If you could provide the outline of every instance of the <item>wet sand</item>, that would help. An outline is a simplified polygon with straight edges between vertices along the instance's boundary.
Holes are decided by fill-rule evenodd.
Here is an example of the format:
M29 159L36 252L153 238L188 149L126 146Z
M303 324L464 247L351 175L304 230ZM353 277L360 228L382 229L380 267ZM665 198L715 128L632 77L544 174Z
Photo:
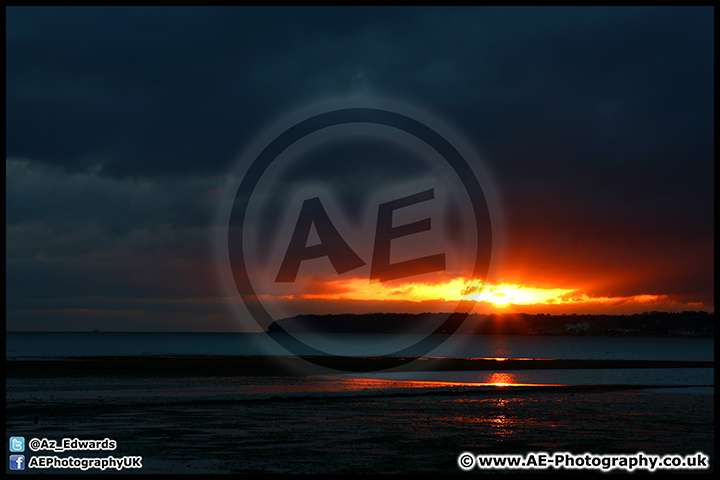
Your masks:
M366 380L336 373L323 377L300 375L307 362L259 357L99 357L79 359L6 362L6 437L43 438L115 439L119 447L113 452L72 452L72 456L143 456L143 469L122 471L132 473L462 473L457 464L459 453L496 454L543 452L654 454L709 454L712 467L714 447L714 388L646 388L636 385L444 387L437 383ZM335 359L332 366L355 372L384 366L402 370L490 370L499 368L498 359L424 359L408 363L385 358ZM635 362L513 359L501 362L503 370L545 368L625 368L712 367L714 362ZM578 473L571 470L534 471L538 473ZM327 374L327 369L312 363L313 367ZM60 470L56 473L80 473L76 470ZM525 469L511 473L534 473Z
M145 405L75 405L71 402L51 402L44 405L11 406L6 420L8 434L23 434L26 438L41 437L57 439L69 436L87 439L111 437L120 445L113 455L142 455L144 473L254 473L459 473L456 460L460 452L485 453L525 453L543 451L604 454L645 452L654 454L713 452L713 404L711 396L649 393L639 391L516 393L507 391L469 398L452 396L427 398L421 397L302 399L276 399L251 402L204 402ZM33 423L33 416L39 416L38 424Z
M401 391L356 394L246 397L215 394L195 377L151 373L117 374L118 382L130 382L136 390L113 389L109 374L90 373L64 377L36 371L34 376L15 368L7 378L6 436L21 435L30 438L116 439L118 447L112 456L142 455L143 469L123 471L130 473L460 473L456 457L467 450L473 454L547 452L561 452L605 454L616 453L680 454L707 453L714 462L714 396L710 387L699 393L683 388L662 390L611 386L579 387L500 387L420 394L417 388ZM232 383L253 386L265 381L268 385L290 385L303 379L296 377L232 377ZM197 387L195 394L182 396L161 387L168 381L180 392ZM21 386L34 391L23 397L10 394ZM550 470L549 473L578 473L566 470ZM93 452L93 456L107 456L109 452Z

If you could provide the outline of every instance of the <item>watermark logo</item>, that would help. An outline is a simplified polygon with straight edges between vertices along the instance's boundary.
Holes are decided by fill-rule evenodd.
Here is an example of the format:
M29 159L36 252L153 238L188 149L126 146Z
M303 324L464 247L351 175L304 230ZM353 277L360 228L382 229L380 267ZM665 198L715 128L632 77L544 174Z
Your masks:
M9 450L12 452L25 452L25 441L24 437L10 437L9 442Z
M374 99L328 101L291 114L256 141L243 156L227 190L220 221L219 248L224 281L232 297L239 299L239 317L251 320L291 353L308 359L371 354L412 358L426 354L457 330L476 302L470 294L487 278L493 246L493 201L484 175L477 175L480 159L455 132L433 117L410 106ZM394 340L377 346L372 352L357 352L357 342L331 333L371 333L392 332ZM444 314L418 315L409 323L390 318L381 326L376 315L385 312L422 312L442 311ZM348 313L369 315L348 320ZM443 291L454 284L455 294ZM318 318L323 314L335 314L332 318Z

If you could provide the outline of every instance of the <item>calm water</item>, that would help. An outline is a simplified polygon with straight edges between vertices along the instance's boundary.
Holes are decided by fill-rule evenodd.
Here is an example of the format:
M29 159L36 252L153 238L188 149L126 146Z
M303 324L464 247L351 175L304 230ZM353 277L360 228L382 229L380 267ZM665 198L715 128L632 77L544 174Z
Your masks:
M260 333L62 333L9 332L6 336L6 359L82 356L189 355L287 355L290 354L268 335ZM666 338L511 336L477 335L448 337L442 344L428 352L419 351L415 354L436 357L467 357L614 360L669 360L714 361L714 340L705 338ZM423 337L412 335L348 335L336 334L312 338L304 337L303 341L330 354L355 356L370 355L386 355L419 342Z
M355 395L436 390L452 390L499 385L551 386L556 385L634 385L683 388L684 393L714 394L714 368L643 368L504 370L499 360L497 369L492 371L386 372L355 374L344 373L293 378L248 379L239 377L168 379L159 378L133 379L108 378L95 380L94 386L83 380L74 388L64 379L58 379L54 388L50 378L36 388L32 381L14 380L12 388L20 397L41 395L41 390L52 391L54 395L93 396L103 392L117 396L142 398L147 392L164 397L192 397L198 395L249 397L320 395ZM286 351L265 334L182 333L7 333L7 359L49 359L58 357L160 355L289 355ZM453 336L426 356L541 359L638 360L714 361L714 343L712 339L684 338L553 337L527 336ZM347 355L362 355L394 347L395 338L375 335L333 335L331 348L345 344ZM403 338L398 341L403 344L419 340Z

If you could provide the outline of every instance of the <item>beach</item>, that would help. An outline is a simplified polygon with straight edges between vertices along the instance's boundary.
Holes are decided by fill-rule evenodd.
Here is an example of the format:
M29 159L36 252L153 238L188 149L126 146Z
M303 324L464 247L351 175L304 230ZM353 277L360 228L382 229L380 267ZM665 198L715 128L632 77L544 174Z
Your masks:
M139 473L463 473L456 462L460 454L526 454L530 452L570 452L576 454L670 454L689 455L700 451L710 456L710 468L699 473L713 472L714 430L714 387L677 388L630 385L540 385L466 384L388 379L366 374L289 375L285 374L246 375L215 371L209 375L187 370L188 359L177 360L173 374L160 368L104 369L67 361L18 363L7 369L6 434L35 438L114 439L118 448L112 452L73 452L74 456L142 456L142 468L122 472ZM570 473L574 470L551 470L555 473ZM529 474L544 470L521 470Z

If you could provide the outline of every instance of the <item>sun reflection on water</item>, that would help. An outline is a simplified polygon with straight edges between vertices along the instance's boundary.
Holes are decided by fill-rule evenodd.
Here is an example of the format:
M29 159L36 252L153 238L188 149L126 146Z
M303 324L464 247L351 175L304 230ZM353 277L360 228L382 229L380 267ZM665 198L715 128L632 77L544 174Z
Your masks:
M495 386L500 387L506 387L512 385L517 385L514 376L510 373L506 373L496 372L491 375L488 383Z

